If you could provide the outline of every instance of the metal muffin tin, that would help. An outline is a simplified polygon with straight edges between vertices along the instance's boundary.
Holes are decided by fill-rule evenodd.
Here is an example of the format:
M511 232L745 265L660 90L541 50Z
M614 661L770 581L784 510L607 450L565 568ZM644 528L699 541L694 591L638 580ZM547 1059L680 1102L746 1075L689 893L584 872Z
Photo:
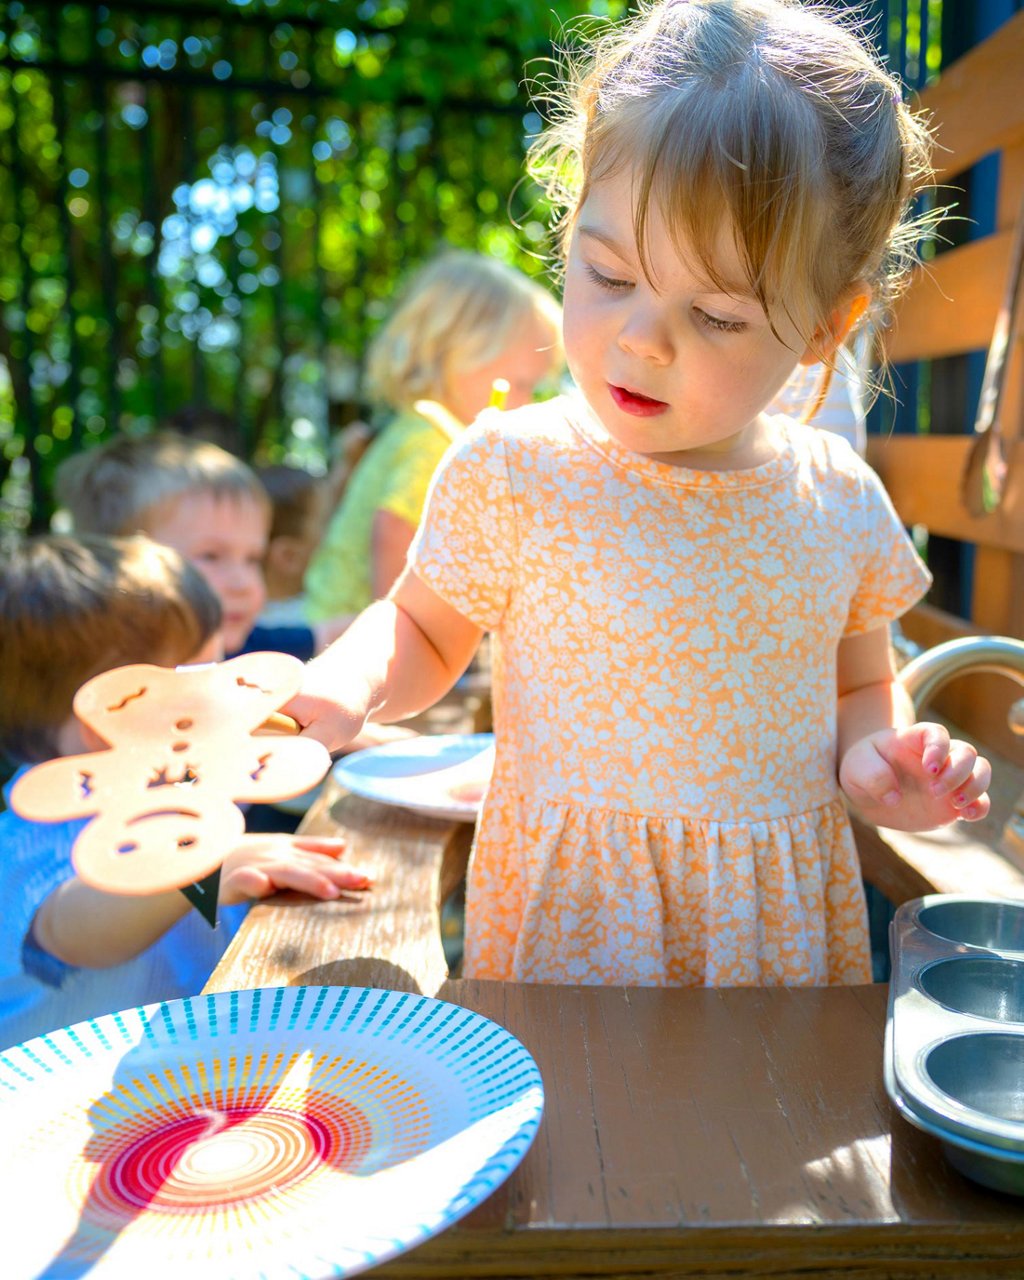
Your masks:
M906 1120L940 1139L950 1163L977 1182L1013 1194L1024 1195L1024 901L954 895L931 895L902 904L896 913L890 931L892 961L884 1063L886 1089Z

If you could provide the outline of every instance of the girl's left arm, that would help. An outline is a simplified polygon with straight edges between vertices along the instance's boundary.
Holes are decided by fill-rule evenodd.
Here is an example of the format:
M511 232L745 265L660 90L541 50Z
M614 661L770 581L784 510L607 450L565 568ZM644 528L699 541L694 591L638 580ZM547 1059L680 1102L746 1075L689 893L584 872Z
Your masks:
M942 724L915 721L912 703L896 676L887 626L840 641L837 660L838 704L837 714L839 781L843 792L862 817L876 825L908 831L922 831L944 826L958 819L975 821L987 816L990 804L987 791L991 778L991 765L968 743L952 738Z

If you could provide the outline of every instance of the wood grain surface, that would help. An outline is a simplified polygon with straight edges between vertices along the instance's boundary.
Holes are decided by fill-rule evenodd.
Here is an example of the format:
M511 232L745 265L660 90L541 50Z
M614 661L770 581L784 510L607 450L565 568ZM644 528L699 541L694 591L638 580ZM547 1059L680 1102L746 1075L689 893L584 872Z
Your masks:
M464 865L471 827L428 819L350 796L333 787L325 790L303 828L347 835L353 861L377 874L377 886L364 902L312 904L283 896L256 907L206 989L321 983L401 989L440 997L492 1018L518 1036L536 1058L545 1085L545 1115L535 1143L508 1181L460 1223L372 1273L386 1277L718 1277L829 1278L1020 1277L1024 1272L1024 1201L980 1189L950 1168L936 1140L912 1128L893 1111L884 1090L881 1071L887 988L724 990L577 988L445 979L436 903Z

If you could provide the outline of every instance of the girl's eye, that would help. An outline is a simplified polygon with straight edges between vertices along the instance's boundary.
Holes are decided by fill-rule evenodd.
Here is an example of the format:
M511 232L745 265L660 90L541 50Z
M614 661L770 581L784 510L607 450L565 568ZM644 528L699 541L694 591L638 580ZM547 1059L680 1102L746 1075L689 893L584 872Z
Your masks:
M589 264L584 264L585 272L592 282L602 288L612 291L619 291L630 287L630 282L604 275Z
M746 329L746 322L740 321L726 320L710 314L698 307L693 308L700 322L704 327L717 332L737 333Z

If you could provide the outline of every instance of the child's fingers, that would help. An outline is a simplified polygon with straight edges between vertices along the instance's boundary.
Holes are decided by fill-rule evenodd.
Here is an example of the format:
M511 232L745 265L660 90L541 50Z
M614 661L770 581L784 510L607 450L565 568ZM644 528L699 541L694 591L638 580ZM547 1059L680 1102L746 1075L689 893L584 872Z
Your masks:
M856 768L848 773L843 780L844 788L855 803L868 803L895 806L900 802L901 796L898 778L894 769L873 745L869 752L865 752L857 761Z
M961 815L972 820L987 815L990 805L988 794L992 774L990 762L980 756L975 762L969 777L951 796L951 802Z
M232 870L230 877L230 892L227 891L227 886L222 885L221 899L222 905L234 905L240 901L261 899L274 892L275 886L271 878L262 870L252 866L242 866Z
M900 745L905 749L909 748L919 755L925 773L934 776L939 776L949 755L950 739L948 731L943 725L932 722L919 722L900 732Z
M345 839L341 837L311 836L296 836L290 841L295 848L336 858L346 851L347 845Z
M978 760L977 750L970 744L958 740L950 742L949 754L945 765L931 785L932 794L938 797L948 796L955 792L959 793L966 783L971 779Z
M327 900L336 898L345 891L364 890L370 886L366 877L354 872L343 871L339 874L306 862L287 863L275 870L273 878L276 887L280 890L287 889L320 899Z
M991 805L990 799L986 793L981 796L958 813L959 818L967 822L979 821L988 815Z

